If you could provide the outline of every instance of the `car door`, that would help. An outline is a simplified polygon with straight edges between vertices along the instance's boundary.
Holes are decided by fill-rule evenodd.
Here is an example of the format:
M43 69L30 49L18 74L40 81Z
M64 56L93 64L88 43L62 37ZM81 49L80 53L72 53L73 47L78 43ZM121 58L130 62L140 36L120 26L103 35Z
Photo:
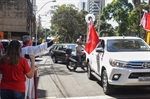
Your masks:
M55 56L57 60L58 61L62 61L62 51L63 45L59 44L61 45L58 45L57 50L56 48Z
M63 62L64 62L66 58L66 54L67 44L64 44L62 47L61 54L61 58Z
M92 59L91 57L92 61L92 68L96 73L100 73L100 68L103 55L103 52L97 52L96 49L101 48L105 49L104 48L104 40L100 40L100 41L96 48L92 53L91 56L92 54Z
M57 58L58 52L57 54L59 44L58 46L58 44L56 45L52 48L51 49L51 56Z

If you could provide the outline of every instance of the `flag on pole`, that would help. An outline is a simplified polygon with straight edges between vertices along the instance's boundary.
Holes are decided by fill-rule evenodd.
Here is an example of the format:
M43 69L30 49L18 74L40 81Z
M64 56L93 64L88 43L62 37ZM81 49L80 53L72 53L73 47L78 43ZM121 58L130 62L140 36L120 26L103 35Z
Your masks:
M94 27L93 23L91 21L89 24L89 30L87 42L85 46L85 51L89 54L94 50L99 42L99 38Z
M140 23L140 25L142 25L145 30L150 31L150 13L149 13L145 11L144 12L144 13Z

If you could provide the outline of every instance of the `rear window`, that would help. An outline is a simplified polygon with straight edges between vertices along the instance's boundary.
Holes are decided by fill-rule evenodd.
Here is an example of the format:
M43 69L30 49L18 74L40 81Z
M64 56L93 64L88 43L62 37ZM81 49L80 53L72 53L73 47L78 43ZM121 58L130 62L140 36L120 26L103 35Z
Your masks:
M67 46L70 50L71 48L73 52L74 51L76 50L76 45L68 45Z

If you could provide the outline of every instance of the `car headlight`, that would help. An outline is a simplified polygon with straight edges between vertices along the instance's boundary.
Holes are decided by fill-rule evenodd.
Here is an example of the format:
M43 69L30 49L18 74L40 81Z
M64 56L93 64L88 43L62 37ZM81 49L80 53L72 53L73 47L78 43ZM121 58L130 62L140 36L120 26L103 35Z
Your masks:
M129 62L123 61L112 59L110 59L109 62L111 66L116 67L128 67L127 64Z

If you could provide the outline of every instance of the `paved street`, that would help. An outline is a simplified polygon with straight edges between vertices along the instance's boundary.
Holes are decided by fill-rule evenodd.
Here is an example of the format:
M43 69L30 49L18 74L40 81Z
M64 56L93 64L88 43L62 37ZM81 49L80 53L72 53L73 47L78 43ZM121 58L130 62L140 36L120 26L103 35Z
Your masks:
M96 83L98 82L88 80L88 78L86 76L86 71L84 71L79 68L78 67L77 72L71 72L68 70L67 69L64 64L57 64L51 65L50 63L50 59L46 59L48 60L43 64L40 64L39 69L40 72L38 73L40 74L38 78L38 98L47 97L57 98L68 97L79 97L96 96L100 94L103 94L99 84ZM48 56L45 57L49 58Z
M38 63L39 71L39 76L37 82L38 95L38 99L80 99L119 99L148 99L150 98L149 91L150 93L150 88L139 88L135 87L131 88L125 88L117 89L117 93L115 95L109 96L105 95L102 90L101 85L96 81L89 80L87 77L86 72L79 68L78 67L77 72L71 72L66 68L64 64L61 63L57 64L51 64L51 60L50 60L49 56L43 56L42 58L38 58L36 62Z

